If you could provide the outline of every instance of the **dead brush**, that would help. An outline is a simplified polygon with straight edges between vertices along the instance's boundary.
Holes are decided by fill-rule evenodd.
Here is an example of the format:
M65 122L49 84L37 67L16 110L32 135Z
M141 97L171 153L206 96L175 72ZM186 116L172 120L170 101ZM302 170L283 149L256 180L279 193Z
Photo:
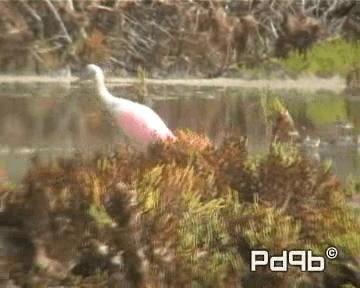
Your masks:
M23 69L24 63L31 66L38 73L71 65L73 69L83 62L106 62L111 61L118 64L130 73L136 72L139 65L151 74L164 75L170 73L185 75L192 74L213 77L220 76L235 64L259 63L273 55L285 57L292 49L304 54L317 41L332 35L336 36L345 32L356 35L358 28L356 20L357 10L354 0L344 1L331 0L327 1L241 1L237 3L233 1L122 1L93 1L88 5L72 0L62 3L50 0L32 1L3 1L1 14L8 24L13 28L12 32L2 36L2 59L5 69L9 69L9 61L15 61L20 57L10 57L13 49L24 52L16 67ZM11 31L6 26L3 31ZM87 47L84 52L84 42Z
M272 143L266 156L255 156L248 152L246 139L237 137L226 138L218 147L205 137L189 131L178 131L176 141L154 143L146 153L135 152L123 146L112 154L97 154L90 159L74 158L55 161L50 165L35 163L25 180L23 186L10 192L3 188L5 212L12 215L18 214L17 218L34 242L37 250L45 251L40 258L56 260L69 280L75 274L85 278L78 281L110 284L116 273L121 273L122 285L162 285L168 287L199 285L227 287L233 283L251 283L257 287L267 281L288 287L295 283L325 283L329 276L326 272L315 275L304 275L293 269L287 273L269 275L266 269L257 273L255 278L247 272L249 250L255 248L266 248L275 253L283 249L306 248L321 251L330 245L344 246L349 257L358 253L359 223L345 203L345 193L342 184L331 172L329 167L308 159L291 143ZM335 276L344 283L355 283L349 275L359 270L352 266ZM337 265L345 267L349 258L344 257ZM101 271L101 277L95 278L95 271ZM54 261L47 261L49 270Z

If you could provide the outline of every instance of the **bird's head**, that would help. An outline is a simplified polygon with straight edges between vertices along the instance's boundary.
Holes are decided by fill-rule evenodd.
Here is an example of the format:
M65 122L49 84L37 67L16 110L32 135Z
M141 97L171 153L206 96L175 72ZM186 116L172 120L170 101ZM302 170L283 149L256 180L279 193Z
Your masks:
M104 75L102 69L98 66L94 64L89 64L89 66L88 64L81 75L80 74L79 80L80 82L88 80L94 81L102 83L104 80Z
M111 95L107 90L105 84L104 75L102 69L98 66L94 64L90 64L88 65L87 65L83 72L78 81L80 82L84 82L86 80L90 80L90 85L84 84L87 86L94 89L100 97L96 98L97 99L103 98L103 100L110 95Z
M99 75L100 75L104 74L103 73L102 69L98 66L94 64L90 64L86 66L85 73L89 76L87 77L95 79L94 78Z

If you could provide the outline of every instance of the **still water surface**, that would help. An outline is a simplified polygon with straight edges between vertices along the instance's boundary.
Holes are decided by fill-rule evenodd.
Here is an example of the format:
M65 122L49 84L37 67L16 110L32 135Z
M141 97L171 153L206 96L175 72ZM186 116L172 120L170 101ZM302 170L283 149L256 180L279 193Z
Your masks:
M109 89L114 95L144 102L158 112L171 129L188 128L195 131L204 133L218 143L227 134L247 135L249 142L249 149L260 153L266 150L271 134L271 128L265 116L266 110L264 103L272 96L279 96L288 108L303 137L305 150L310 156L333 161L335 173L342 177L350 175L360 176L360 146L355 140L360 133L360 100L346 98L344 94L324 91L314 92L307 92L299 90L244 89L233 87L214 87L173 85L148 85L148 98L138 99L135 86L123 84L113 85ZM0 88L0 168L5 169L10 180L19 181L28 167L29 160L36 151L45 157L70 155L75 150L90 152L99 149L110 148L120 143L129 143L102 109L101 105L90 88L68 83L1 83ZM318 148L312 147L318 138L322 141ZM304 139L308 136L310 141Z

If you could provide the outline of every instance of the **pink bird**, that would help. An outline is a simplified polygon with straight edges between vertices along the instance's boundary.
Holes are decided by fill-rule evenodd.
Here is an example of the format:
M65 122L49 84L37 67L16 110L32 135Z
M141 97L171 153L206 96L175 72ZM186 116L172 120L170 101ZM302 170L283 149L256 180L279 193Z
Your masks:
M89 64L86 68L87 72L94 80L96 87L97 94L104 103L107 109L114 118L117 124L122 128L126 135L145 145L160 139L170 138L174 139L175 137L160 117L150 108L144 105L125 99L115 97L106 89L103 71L97 65Z

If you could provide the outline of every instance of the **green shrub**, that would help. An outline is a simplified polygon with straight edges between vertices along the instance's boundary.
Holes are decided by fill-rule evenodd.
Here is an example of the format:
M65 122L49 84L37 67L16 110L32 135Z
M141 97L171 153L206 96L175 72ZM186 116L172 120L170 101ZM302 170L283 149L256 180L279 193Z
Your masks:
M342 39L338 39L330 42L323 42L313 47L307 54L306 58L295 51L287 58L281 60L281 63L288 69L292 71L320 76L330 76L338 74L345 76L352 65L360 61L359 42L349 42Z

